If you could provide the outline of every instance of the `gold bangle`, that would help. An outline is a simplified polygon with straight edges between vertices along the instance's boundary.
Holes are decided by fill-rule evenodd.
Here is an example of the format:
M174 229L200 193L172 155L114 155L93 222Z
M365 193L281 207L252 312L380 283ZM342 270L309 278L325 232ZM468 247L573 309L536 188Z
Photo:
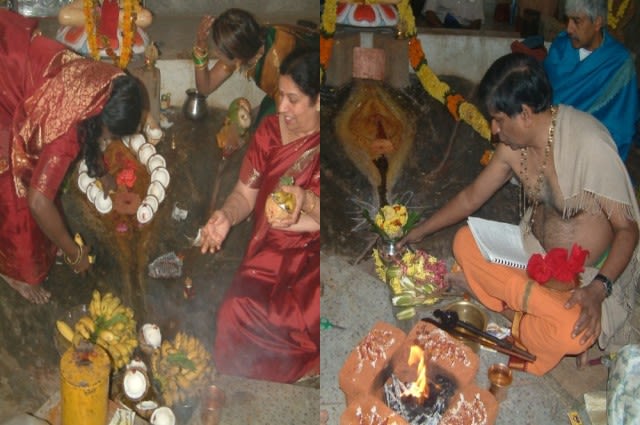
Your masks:
M203 64L195 64L194 66L196 70L205 69L207 68L207 64L205 63L201 63Z
M79 264L82 258L83 252L83 247L79 245L76 245L78 249L78 254L76 260L72 261L69 258L65 253L64 258L65 263L71 266L74 266Z
M208 49L206 48L202 48L196 45L194 45L193 48L193 53L201 57L206 56L208 56Z
M193 56L193 61L196 66L205 65L208 61L208 57L198 57L194 55Z

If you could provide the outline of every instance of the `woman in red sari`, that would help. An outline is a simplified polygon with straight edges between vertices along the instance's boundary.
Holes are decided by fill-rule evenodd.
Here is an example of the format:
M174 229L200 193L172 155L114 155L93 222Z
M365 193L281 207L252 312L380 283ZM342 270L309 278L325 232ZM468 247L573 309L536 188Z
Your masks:
M116 67L84 58L72 52L59 43L40 35L36 21L0 8L0 145L0 276L24 297L33 303L46 303L51 295L41 285L54 261L57 249L63 251L65 260L77 274L89 270L89 247L77 245L65 224L56 199L58 190L67 172L82 150L91 177L103 177L104 167L99 146L100 140L134 133L141 121L142 95L139 83ZM103 179L106 189L110 185Z
M280 382L293 382L304 376L319 373L320 246L319 157L320 128L319 55L317 50L292 52L280 66L278 115L267 116L257 129L243 162L236 186L221 208L214 212L204 228L202 253L218 251L231 226L253 214L255 225L246 254L218 312L214 356L217 368L221 373ZM279 188L294 195L296 200L293 212L279 219L267 215L265 207L268 197ZM293 177L293 185L279 186L282 176Z

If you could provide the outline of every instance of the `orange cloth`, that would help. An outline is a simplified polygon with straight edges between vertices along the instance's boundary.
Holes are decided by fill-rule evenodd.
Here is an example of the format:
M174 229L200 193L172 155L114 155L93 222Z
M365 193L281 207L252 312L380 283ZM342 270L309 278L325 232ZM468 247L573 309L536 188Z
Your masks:
M537 357L536 361L527 363L525 367L526 371L535 375L542 375L556 366L565 355L581 353L595 341L594 337L585 345L579 344L580 336L572 338L571 333L580 313L580 306L575 306L569 310L563 306L572 293L568 291L562 292L546 289L533 281L528 298L525 300L528 277L525 270L508 267L491 263L483 257L477 246L469 228L465 226L458 231L454 239L453 248L455 259L460 266L471 289L477 299L489 309L500 312L506 308L525 313L521 319L519 329L512 330L513 335L518 335L523 346Z

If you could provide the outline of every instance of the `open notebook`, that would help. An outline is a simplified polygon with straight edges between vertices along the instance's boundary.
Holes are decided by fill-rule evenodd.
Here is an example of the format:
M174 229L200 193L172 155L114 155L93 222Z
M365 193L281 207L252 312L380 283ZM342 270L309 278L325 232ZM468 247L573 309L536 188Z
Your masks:
M526 269L529 258L529 256L524 247L521 234L520 229L517 225L474 217L468 217L468 224L476 242L481 252L486 259L494 263L517 268Z

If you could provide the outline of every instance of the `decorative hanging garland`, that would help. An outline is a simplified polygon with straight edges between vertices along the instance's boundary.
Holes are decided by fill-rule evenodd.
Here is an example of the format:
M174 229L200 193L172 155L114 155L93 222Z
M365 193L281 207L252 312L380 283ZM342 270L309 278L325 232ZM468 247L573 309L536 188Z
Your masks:
M131 58L135 28L136 12L140 7L136 0L119 0L123 6L123 17L119 24L120 29L122 36L122 42L119 56L109 47L108 38L103 34L98 34L96 23L97 8L99 8L101 0L97 0L98 4L96 6L96 0L83 0L83 9L85 20L85 31L87 35L87 44L90 56L96 60L100 60L100 48L98 44L98 37L104 40L102 44L106 46L105 51L113 61L115 65L122 69L126 68Z
M616 30L620 22L624 16L630 3L630 0L622 0L615 14L613 11L613 4L615 0L608 0L608 15L607 24L612 30Z
M426 92L445 106L456 121L462 120L468 124L485 139L490 140L491 134L488 122L474 105L464 99L462 95L456 92L447 84L439 79L428 65L423 49L417 35L414 16L408 0L401 0L398 6L399 17L397 27L397 34L398 38L408 39L408 53L410 63ZM322 17L320 45L321 83L324 83L333 48L336 25L337 0L326 0ZM487 157L486 152L483 158Z

